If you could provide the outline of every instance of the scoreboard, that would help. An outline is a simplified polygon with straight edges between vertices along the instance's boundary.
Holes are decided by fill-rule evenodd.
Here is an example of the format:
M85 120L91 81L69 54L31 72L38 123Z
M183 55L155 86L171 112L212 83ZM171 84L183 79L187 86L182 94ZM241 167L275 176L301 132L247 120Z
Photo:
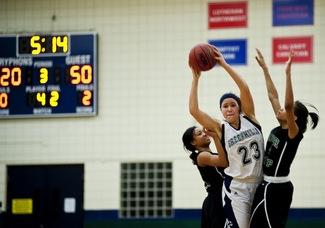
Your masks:
M89 32L91 33L65 33L0 35L0 118L18 118L41 117L78 116L93 116L97 115L97 83L98 79L97 70L97 33Z

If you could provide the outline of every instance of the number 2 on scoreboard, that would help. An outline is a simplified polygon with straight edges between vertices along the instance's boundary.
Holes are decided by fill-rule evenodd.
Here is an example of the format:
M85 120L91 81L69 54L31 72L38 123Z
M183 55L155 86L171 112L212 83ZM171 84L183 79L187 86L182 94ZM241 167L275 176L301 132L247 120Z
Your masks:
M91 105L92 93L90 90L84 90L83 93L82 99L82 103L84 106L88 106Z

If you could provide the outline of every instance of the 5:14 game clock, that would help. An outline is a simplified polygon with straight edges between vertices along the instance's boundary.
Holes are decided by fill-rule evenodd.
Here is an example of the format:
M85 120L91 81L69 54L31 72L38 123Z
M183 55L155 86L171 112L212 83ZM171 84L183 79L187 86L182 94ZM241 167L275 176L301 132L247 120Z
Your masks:
M66 33L64 34L27 34L5 35L0 35L0 118L39 117L66 116L92 116L97 115L97 33Z
M18 39L18 54L21 55L31 55L35 56L45 54L43 55L50 54L50 55L57 54L68 54L69 52L70 40L70 36L64 34L62 35L57 35L53 34L55 35L35 35L19 36Z

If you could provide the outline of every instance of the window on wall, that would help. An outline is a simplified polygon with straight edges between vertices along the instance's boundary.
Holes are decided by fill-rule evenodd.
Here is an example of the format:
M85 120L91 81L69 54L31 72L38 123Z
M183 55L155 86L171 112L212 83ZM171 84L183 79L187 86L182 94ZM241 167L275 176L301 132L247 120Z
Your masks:
M120 210L119 214L120 218L167 218L172 217L172 162L154 162L146 163L140 162L142 163L121 163L121 185Z

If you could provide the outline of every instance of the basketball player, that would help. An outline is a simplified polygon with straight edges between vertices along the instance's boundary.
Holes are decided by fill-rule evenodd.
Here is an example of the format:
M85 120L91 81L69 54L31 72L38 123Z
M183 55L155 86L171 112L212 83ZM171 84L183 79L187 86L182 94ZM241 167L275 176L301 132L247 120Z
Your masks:
M217 135L220 139L228 158L229 166L224 170L225 176L223 187L223 202L226 219L225 227L238 228L248 228L252 204L255 191L262 178L262 166L264 143L261 128L255 117L254 103L248 86L239 74L227 63L219 50L215 48L215 58L218 64L227 72L237 85L240 91L240 98L232 93L226 93L220 99L219 105L224 118L223 122L211 117L199 108L198 99L198 85L200 73L192 69L193 78L189 101L189 109L191 114L200 124L208 129L215 129Z
M204 201L202 206L201 223L201 228L224 228L225 219L223 209L221 195L222 197L222 189L223 177L217 167L226 167L228 164L225 153L218 138L211 132L209 133L200 128L194 126L187 129L184 133L182 139L184 148L190 152L190 157L195 165L196 165L205 184L205 187L208 194ZM209 135L213 137L218 153L213 153L209 146L211 141Z
M308 116L311 116L312 125L312 129L316 128L319 118L317 113L309 112L304 104L299 101L294 102L294 98L291 77L291 68L293 53L291 50L286 66L286 82L284 108L281 108L277 91L272 81L268 68L260 51L257 48L257 55L256 60L263 70L269 99L273 108L274 113L280 125L272 130L267 141L266 146L265 157L263 165L264 176L263 181L257 189L252 209L252 214L250 227L255 228L283 228L285 227L292 199L293 191L293 186L288 176L291 165L297 151L299 145L307 128Z

